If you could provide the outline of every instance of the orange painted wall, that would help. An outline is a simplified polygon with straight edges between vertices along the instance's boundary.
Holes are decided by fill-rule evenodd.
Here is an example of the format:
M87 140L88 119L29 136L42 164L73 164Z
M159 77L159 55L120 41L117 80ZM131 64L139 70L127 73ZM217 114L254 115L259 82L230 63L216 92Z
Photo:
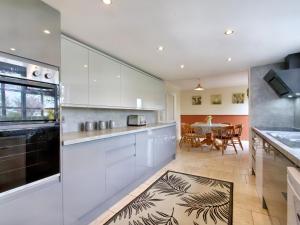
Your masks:
M241 135L242 140L248 140L249 138L249 132L248 115L212 115L213 117L212 123L223 123L240 124L240 123L243 124L243 128L242 137ZM208 115L181 115L181 123L186 123L191 124L197 122L206 122L206 119Z

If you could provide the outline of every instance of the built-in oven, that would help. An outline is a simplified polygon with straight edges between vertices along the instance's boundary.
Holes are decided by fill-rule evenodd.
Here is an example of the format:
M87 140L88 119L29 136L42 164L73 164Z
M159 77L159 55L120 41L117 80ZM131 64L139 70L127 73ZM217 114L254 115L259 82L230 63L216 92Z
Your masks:
M58 69L51 66L25 60L1 53L0 56L0 193L2 193L60 173L60 135L59 112L59 76Z

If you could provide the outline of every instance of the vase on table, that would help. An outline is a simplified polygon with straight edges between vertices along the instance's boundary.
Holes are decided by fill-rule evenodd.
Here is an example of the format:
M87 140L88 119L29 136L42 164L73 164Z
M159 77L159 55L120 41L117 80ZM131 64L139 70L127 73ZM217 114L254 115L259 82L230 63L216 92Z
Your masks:
M208 116L207 119L207 123L210 127L212 124L212 118L213 120L212 116Z

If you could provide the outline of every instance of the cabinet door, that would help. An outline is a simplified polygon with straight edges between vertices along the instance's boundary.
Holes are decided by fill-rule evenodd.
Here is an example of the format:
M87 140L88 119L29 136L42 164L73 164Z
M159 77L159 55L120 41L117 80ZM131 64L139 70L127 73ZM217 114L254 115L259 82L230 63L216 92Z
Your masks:
M121 68L121 75L122 79L121 84L122 88L121 89L121 98L122 106L132 108L143 108L143 100L145 87L146 83L144 82L143 81L144 75L135 70L128 67L122 65Z
M138 178L146 175L154 169L154 157L153 138L152 140L150 133L149 135L147 130L146 132L141 132L136 134L136 177Z
M64 209L64 225L68 225L73 224L79 221L81 216L82 217L102 203L105 199L105 165L104 150L103 152L99 141L92 141L63 147L63 189L64 197L63 195Z
M144 86L144 95L143 100L144 100L143 104L144 108L149 109L163 110L165 107L165 87L164 82L155 78L148 76L144 75L145 78L144 78L142 82L144 83L143 88Z
M120 64L104 56L94 52L90 51L89 54L89 105L106 106L121 106L121 68Z
M28 190L22 191L15 196L8 199L0 198L0 225L5 225L62 225L62 193L61 184L58 179L54 181L50 181L45 184L40 184L36 186L28 188Z
M155 151L154 153L155 165L155 166L159 166L158 167L162 165L173 158L176 152L176 127L174 124L174 126L163 128L153 130L153 143Z
M104 142L102 146L105 150L106 174L106 192L108 196L111 196L127 186L132 183L135 179L135 163L136 159L135 140L135 135L126 135L119 137L110 139Z
M88 104L88 50L85 48L75 43L65 39L62 39L61 54L61 73L62 95L62 103L68 104L83 105Z

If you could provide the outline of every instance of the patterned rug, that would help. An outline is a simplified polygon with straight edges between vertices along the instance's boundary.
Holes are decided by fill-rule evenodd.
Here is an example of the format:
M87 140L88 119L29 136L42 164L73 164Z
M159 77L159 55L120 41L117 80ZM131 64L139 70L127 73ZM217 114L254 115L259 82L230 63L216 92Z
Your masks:
M204 177L181 173L173 171L168 171L157 180L141 194L123 208L104 224L107 225L191 225L232 225L233 203L233 183Z

